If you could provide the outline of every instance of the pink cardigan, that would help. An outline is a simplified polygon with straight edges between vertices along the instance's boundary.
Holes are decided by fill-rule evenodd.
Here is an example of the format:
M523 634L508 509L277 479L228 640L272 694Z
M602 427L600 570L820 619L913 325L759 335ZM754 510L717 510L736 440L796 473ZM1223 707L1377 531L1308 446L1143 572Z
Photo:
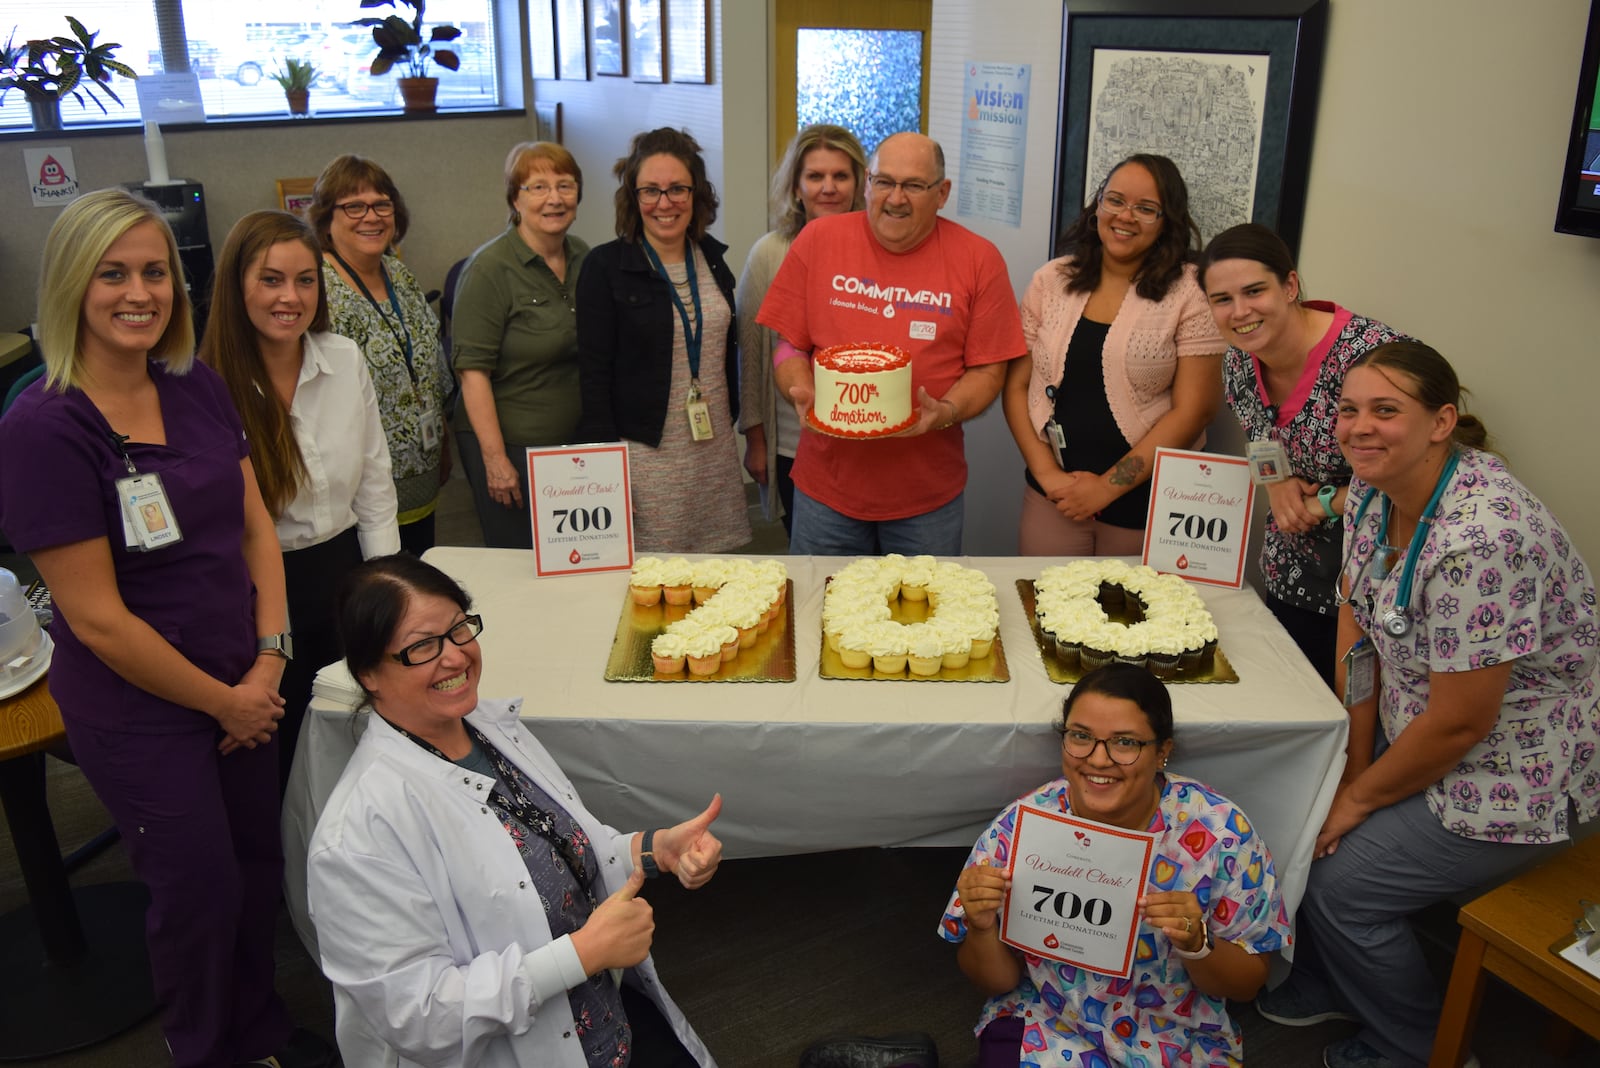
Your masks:
M1137 444L1172 406L1171 391L1178 357L1222 354L1228 349L1216 327L1193 265L1186 265L1182 276L1159 302L1147 301L1130 288L1108 331L1103 351L1105 393L1117 424L1127 441ZM1091 294L1087 292L1068 293L1057 268L1069 258L1050 260L1034 274L1020 306L1023 329L1033 363L1027 394L1030 418L1039 435L1055 406L1044 390L1061 381L1067 346ZM1205 441L1203 432L1195 447Z

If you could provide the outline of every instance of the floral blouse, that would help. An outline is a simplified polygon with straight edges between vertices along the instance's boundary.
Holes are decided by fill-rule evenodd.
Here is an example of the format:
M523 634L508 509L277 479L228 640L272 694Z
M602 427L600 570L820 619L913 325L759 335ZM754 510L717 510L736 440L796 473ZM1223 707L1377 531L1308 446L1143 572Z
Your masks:
M383 265L393 285L404 322L397 320L385 295L375 292L376 306L333 269L325 269L332 332L353 339L363 349L377 396L390 455L398 498L399 522L403 525L426 517L433 512L438 493L446 400L453 386L443 361L439 322L413 273L393 254L384 256ZM409 369L404 344L409 335L412 351Z
M1334 313L1330 328L1308 355L1305 371L1295 390L1272 418L1256 358L1230 346L1223 360L1226 401L1250 440L1275 439L1283 446L1293 475L1324 484L1346 484L1352 475L1333 435L1338 400L1347 369L1368 350L1406 336L1330 302L1306 301L1306 308ZM1335 577L1341 557L1337 526L1329 525L1324 536L1283 532L1269 513L1261 552L1261 565L1267 591L1280 601L1325 615L1334 614Z
M1415 567L1408 634L1395 638L1374 622L1396 605L1405 567L1399 563L1383 575L1377 558L1384 513L1382 497L1360 480L1353 481L1345 521L1351 548L1346 571L1352 582L1351 609L1379 656L1379 719L1384 735L1392 741L1428 708L1431 673L1470 671L1514 661L1497 724L1450 771L1424 791L1435 816L1455 834L1494 841L1540 843L1569 837L1569 798L1575 802L1580 823L1600 812L1600 710L1596 700L1600 673L1595 586L1586 565L1557 521L1493 454L1464 448Z
M1025 1020L1020 1068L1081 1064L1086 1068L1163 1068L1167 1065L1240 1066L1243 1062L1242 1036L1226 1010L1225 998L1204 995L1192 987L1182 959L1169 953L1170 943L1157 929L1140 928L1132 976L1120 979L1048 959L1023 954L1023 979L1016 989L988 1000L979 1018L977 1032L1002 1015ZM1152 890L1192 890L1207 913L1215 939L1232 941L1251 953L1274 952L1290 942L1290 927L1268 849L1242 811L1198 781L1164 772L1160 801L1148 830L1157 835L1147 884ZM1008 867L1019 804L1070 814L1070 785L1064 778L1054 780L1008 806L976 841L966 866L985 860L999 869ZM948 942L962 942L968 931L959 895L953 893L938 931Z

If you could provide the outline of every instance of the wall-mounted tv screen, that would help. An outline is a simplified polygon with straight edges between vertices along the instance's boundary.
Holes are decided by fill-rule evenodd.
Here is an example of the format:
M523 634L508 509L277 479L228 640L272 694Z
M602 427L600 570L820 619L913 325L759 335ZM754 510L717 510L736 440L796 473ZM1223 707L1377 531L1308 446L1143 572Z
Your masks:
M1600 3L1592 2L1565 166L1562 177L1559 207L1554 227L1557 232L1600 238Z

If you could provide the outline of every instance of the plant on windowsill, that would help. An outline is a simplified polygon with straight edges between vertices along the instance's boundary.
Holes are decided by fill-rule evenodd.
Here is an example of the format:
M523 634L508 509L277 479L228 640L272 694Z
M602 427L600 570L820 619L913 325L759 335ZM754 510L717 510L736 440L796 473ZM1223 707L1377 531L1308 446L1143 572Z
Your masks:
M319 73L319 69L310 61L290 57L285 59L283 68L273 72L268 76L280 85L285 92L290 114L302 116L309 113L309 93Z
M438 78L427 75L427 65L430 60L439 66L452 71L460 69L460 58L453 50L432 47L436 44L451 42L461 36L460 29L449 25L434 25L424 38L422 29L426 0L361 0L362 9L406 6L414 9L415 15L409 22L399 14L358 19L354 25L372 26L374 39L380 51L370 64L370 74L380 76L399 66L403 72L397 79L408 112L431 112L435 110Z
M13 87L23 93L32 108L34 129L42 131L61 130L60 104L63 97L70 95L86 108L84 94L106 113L106 106L96 95L101 92L120 105L121 101L110 85L114 74L133 79L138 76L134 70L114 58L114 53L121 45L115 42L97 43L98 31L90 33L75 17L65 16L74 35L15 42L15 28L0 50L0 103Z

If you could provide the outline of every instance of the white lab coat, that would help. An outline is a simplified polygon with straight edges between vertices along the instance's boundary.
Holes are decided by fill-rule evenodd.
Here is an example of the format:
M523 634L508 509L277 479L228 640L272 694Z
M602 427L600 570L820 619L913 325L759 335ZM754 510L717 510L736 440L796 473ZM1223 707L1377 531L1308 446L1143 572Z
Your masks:
M585 977L569 937L552 938L543 907L515 845L486 802L493 780L438 759L374 715L316 825L307 860L310 910L317 932L323 969L335 988L338 1042L346 1064L363 1068L419 1066L587 1068L565 992ZM615 832L586 811L567 777L517 718L521 701L482 701L467 718L502 753L560 804L584 829L596 851L604 897L622 887L631 873L631 835ZM715 1061L660 985L653 963L648 957L636 969L649 995L702 1067L714 1068Z

